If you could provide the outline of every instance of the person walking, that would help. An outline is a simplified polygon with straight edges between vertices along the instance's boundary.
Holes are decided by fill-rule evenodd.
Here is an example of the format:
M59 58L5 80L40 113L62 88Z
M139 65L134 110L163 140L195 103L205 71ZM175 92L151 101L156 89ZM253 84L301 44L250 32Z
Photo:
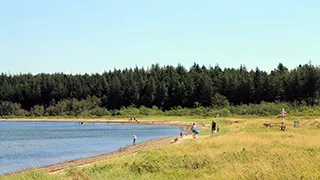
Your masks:
M211 132L212 134L216 133L216 123L213 119L212 123Z
M191 128L192 134L194 139L195 137L196 139L196 129L197 131L196 127L196 123L193 123L192 127Z
M217 124L216 128L217 126L217 133L219 133L220 128L220 124Z

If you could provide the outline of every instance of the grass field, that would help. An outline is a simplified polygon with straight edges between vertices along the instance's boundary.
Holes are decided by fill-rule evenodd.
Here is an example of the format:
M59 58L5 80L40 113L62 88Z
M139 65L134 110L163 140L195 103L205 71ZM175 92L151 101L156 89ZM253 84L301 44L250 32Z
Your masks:
M275 118L239 118L219 118L215 120L221 124L221 133L211 136L209 128L201 129L201 134L198 139L186 139L173 144L168 143L165 145L146 151L142 150L123 156L103 160L88 166L76 167L63 172L52 174L47 174L38 170L24 173L20 173L9 176L2 176L0 179L14 180L19 179L96 179L320 179L320 120L312 118L290 118L286 121L287 125L286 131L279 131L278 127L265 128L262 123L275 122L279 122L282 120ZM212 119L199 117L165 117L167 121L181 121L202 123L209 124ZM300 120L300 128L293 128L293 120ZM154 117L150 118L144 117L141 121L149 119L158 120L163 120L164 117ZM236 119L239 123L229 123L235 121Z

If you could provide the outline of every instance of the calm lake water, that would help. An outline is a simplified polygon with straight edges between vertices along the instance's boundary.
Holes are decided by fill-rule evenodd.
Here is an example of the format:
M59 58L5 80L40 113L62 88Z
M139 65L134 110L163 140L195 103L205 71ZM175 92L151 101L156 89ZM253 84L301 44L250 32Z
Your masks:
M4 174L30 168L59 163L64 161L82 158L89 157L106 153L111 152L125 146L132 145L132 137L134 133L137 137L137 143L153 139L171 136L178 135L180 131L179 127L169 126L158 126L144 125L128 124L106 123L97 123L80 125L76 122L10 122L0 121L0 174Z

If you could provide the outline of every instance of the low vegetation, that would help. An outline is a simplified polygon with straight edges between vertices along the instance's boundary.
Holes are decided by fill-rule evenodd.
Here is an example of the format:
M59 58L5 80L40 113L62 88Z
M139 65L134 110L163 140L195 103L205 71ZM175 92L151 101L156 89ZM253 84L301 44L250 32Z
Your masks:
M29 111L21 109L19 105L15 103L5 102L0 102L0 114L3 118L28 117L26 118L45 117L85 117L89 118L114 117L128 117L159 116L181 116L224 117L247 116L263 117L278 116L283 107L291 116L320 116L320 106L297 105L286 103L271 103L263 102L259 104L245 104L236 106L214 107L202 107L202 106L195 108L184 108L180 106L165 111L161 110L155 106L149 108L142 106L138 108L133 106L123 107L118 110L109 110L99 106L100 100L95 97L90 97L85 100L79 101L75 99L71 100L65 100L57 103L46 108L42 106L38 105L34 107Z
M280 120L266 118L257 120L256 118L238 120L237 123L231 123L236 119L224 118L216 118L216 121L222 125L222 132L216 135L211 135L208 129L203 129L199 139L187 139L178 143L165 145L159 148L146 151L140 151L124 156L104 160L89 166L79 167L75 167L65 172L50 175L36 170L31 172L4 177L0 178L8 180L29 179L320 179L320 121L316 119L299 119L300 123L300 128L294 128L291 120L286 121L287 125L286 131L279 131L278 127L265 128L262 124L265 122L277 122ZM190 122L194 120L200 123L209 123L211 119L189 119Z

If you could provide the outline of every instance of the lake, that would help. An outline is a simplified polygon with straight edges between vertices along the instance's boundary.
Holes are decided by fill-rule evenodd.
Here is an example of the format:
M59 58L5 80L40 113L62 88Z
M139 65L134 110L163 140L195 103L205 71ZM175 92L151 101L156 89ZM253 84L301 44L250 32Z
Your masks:
M133 134L137 135L137 143L153 139L177 135L181 132L179 127L171 126L159 126L130 124L110 123L98 123L80 124L76 122L29 122L7 121L0 121L0 174L5 174L31 168L54 164L66 161L94 156L114 151L125 146L132 145Z

